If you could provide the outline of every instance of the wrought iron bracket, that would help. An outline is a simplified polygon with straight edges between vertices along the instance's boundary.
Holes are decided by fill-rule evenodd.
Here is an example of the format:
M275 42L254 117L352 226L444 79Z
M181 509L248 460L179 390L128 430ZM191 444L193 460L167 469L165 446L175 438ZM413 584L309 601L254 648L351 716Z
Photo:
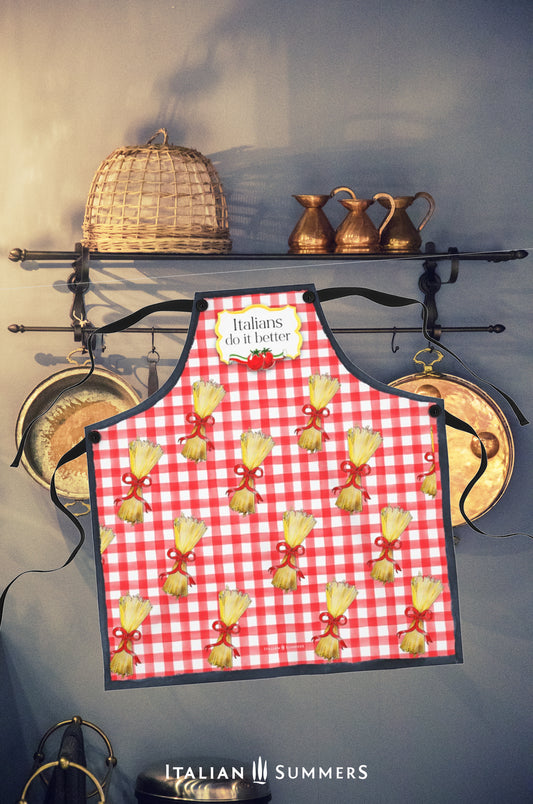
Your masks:
M80 243L76 243L75 247L77 256L72 265L73 271L67 281L67 286L74 296L69 315L71 320L71 325L73 329L75 342L81 343L83 348L86 350L87 328L93 328L93 326L87 318L84 296L88 291L90 287L89 273L90 261L90 256L89 249L84 246Z
M444 282L438 272L438 261L429 257L423 262L424 273L419 277L418 286L421 291L424 295L424 303L427 309L427 328L429 333L434 339L439 340L442 333L442 327L438 321L439 315L436 302L436 296L443 284L452 284L456 282L459 274L459 258L455 255L459 253L456 248L448 248L451 259L450 277ZM430 255L435 254L435 244L432 242L427 242L425 249L426 255Z

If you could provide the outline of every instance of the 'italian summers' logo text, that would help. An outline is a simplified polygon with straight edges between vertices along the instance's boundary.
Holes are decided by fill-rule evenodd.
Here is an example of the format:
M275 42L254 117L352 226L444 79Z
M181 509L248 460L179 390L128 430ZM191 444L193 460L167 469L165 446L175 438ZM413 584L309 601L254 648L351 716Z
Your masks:
M258 759L253 761L252 770L253 781L257 784L267 784L267 761L262 759L260 755Z
M296 766L277 764L274 768L274 780L331 780L365 780L368 776L367 764L361 764L356 767L348 765L344 766ZM267 782L268 765L266 760L259 757L252 766L253 779L255 783L263 784Z
M311 780L326 781L365 781L368 777L368 768L367 764L353 765L330 765L326 766L318 765L287 765L279 763L275 765L273 778L277 781ZM193 766L179 766L166 763L166 779L203 780L219 781L226 780L246 780L246 770L244 766ZM255 784L262 785L268 784L268 776L269 768L267 760L259 756L252 764L252 779Z

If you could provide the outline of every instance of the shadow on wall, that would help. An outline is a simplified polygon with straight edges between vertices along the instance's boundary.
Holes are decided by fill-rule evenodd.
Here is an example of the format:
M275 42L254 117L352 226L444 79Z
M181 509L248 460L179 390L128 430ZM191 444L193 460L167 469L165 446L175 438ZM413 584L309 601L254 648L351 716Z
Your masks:
M441 105L453 101L452 92L428 93L425 76L418 75L412 88L409 75L388 85L382 80L391 62L375 56L382 51L386 27L380 21L383 12L380 5L371 19L364 9L350 7L348 20L346 3L317 4L276 2L251 6L240 4L183 54L177 67L154 81L154 95L160 99L159 120L139 123L129 134L130 141L146 142L159 124L167 128L172 143L195 147L193 140L212 139L220 119L220 134L227 140L232 135L238 146L209 153L222 179L228 203L230 226L234 252L286 252L287 239L303 210L291 196L295 193L328 193L336 186L349 185L359 197L370 197L379 191L410 195L427 188L431 157L420 158L420 143L429 140L436 122L428 113L429 100L439 93ZM329 202L326 213L335 228L345 215L337 202ZM427 97L425 107L421 109L421 96ZM369 214L379 221L378 210Z
M336 186L350 186L359 198L371 198L376 192L388 192L394 195L412 195L425 188L422 168L419 176L413 176L397 159L393 153L385 157L382 152L378 163L371 149L364 151L361 146L346 145L313 152L301 152L288 148L259 148L242 146L208 155L220 176L227 202L230 233L233 253L287 253L289 235L303 212L303 208L292 196L296 194L329 194ZM323 210L335 229L347 214L337 199L331 199ZM373 204L368 213L377 227L383 219L385 211L377 204ZM425 202L419 201L419 208L413 207L412 219L416 223L421 220L427 209ZM187 141L185 135L182 140L169 136L169 142L180 146ZM73 216L73 223L81 228L82 212ZM441 225L436 234L443 236L447 248L446 231ZM142 134L135 139L140 144L147 141ZM429 240L436 235L432 230Z
M327 193L335 186L348 185L363 199L382 191L408 196L422 190L434 195L438 209L425 233L443 249L453 245L461 250L504 247L513 234L512 221L523 221L523 191L528 193L520 156L526 146L526 108L519 100L527 86L519 58L521 32L514 11L504 13L496 2L475 2L467 9L457 4L457 15L435 3L419 4L408 12L387 0L381 0L371 16L365 8L334 0L328 4L274 0L268 4L235 3L197 38L182 46L177 59L165 52L154 74L151 95L156 112L141 113L120 144L144 144L161 125L167 128L171 143L197 148L214 161L227 194L234 251L282 252L301 211L292 193ZM335 227L342 219L342 208L331 201L325 211ZM511 118L504 149L501 145L501 125ZM73 214L72 221L81 231L82 212ZM479 13L483 9L484 26L480 30Z
M288 149L270 149L240 148L212 155L213 160L224 179L224 185L227 196L231 233L235 251L286 252L290 234L303 212L303 208L292 196L296 194L328 194L337 186L350 186L359 198L371 198L376 192L385 191L394 194L415 193L418 189L411 189L412 179L401 165L394 165L394 155L390 156L387 166L381 153L379 164L370 148L364 153L362 146L345 145L337 148L304 153ZM347 213L337 199L329 200L323 210L334 229L339 225ZM367 212L377 226L383 218L383 209L376 204ZM394 181L387 180L387 176L394 176Z
M31 706L20 706L21 700L26 701L25 695L17 677L19 674L12 673L11 661L9 657L9 647L5 643L5 636L0 634L0 665L3 669L0 687L0 710L2 714L2 733L0 762L1 776L0 783L1 791L5 801L17 801L21 792L19 781L9 770L20 767L22 752L26 756L28 774L31 769L32 758L35 747L33 743L38 725L27 717L32 711ZM15 684L18 690L15 695Z
M379 0L372 8L339 0L254 3L230 0L213 11L190 9L185 14L144 7L140 0L117 5L104 32L96 14L83 40L89 43L92 27L110 43L118 42L139 56L124 80L121 48L104 50L89 82L83 59L63 67L70 50L59 46L46 108L54 121L39 119L37 102L19 119L28 131L17 139L12 164L24 164L24 176L7 164L7 229L25 232L15 218L29 215L37 237L34 248L57 247L58 231L80 239L84 199L97 166L116 146L145 143L161 125L167 127L171 141L214 156L228 196L237 251L243 243L252 250L283 250L297 212L291 193L324 192L339 184L348 184L362 198L381 190L402 195L424 190L434 195L438 207L427 236L443 247L491 248L523 246L524 219L531 193L527 168L530 145L530 116L528 15L532 5L521 0L506 6L495 0L479 0L402 4ZM68 91L79 91L86 81L87 95L74 116ZM80 21L75 13L65 24L64 40L72 42ZM45 187L51 203L31 203L36 189ZM30 98L35 98L33 82L23 72L21 78ZM85 117L95 124L85 128L78 144L74 135ZM127 102L118 113L121 92Z

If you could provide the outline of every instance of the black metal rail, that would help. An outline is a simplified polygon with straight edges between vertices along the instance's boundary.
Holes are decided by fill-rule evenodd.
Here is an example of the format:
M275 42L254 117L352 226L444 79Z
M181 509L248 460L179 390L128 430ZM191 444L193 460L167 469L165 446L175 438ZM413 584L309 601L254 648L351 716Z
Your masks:
M525 250L459 252L456 248L449 248L447 252L437 252L434 243L427 242L423 253L328 254L252 253L202 254L159 252L89 252L87 247L77 242L74 251L33 251L17 248L10 250L9 259L14 262L36 261L45 262L72 261L73 272L68 279L68 287L75 296L70 312L71 327L11 325L7 328L13 333L32 332L73 332L75 341L84 343L95 327L87 319L84 298L90 286L90 261L156 261L161 260L178 262L187 261L283 261L357 262L422 261L423 273L419 278L418 286L424 295L424 303L427 309L427 330L433 338L439 339L442 333L462 332L479 332L502 333L506 328L500 324L481 326L445 327L438 323L436 296L443 284L453 284L457 280L460 261L506 262L525 258L529 253ZM393 333L391 347L395 352L394 339L397 333L420 332L419 327L351 328L333 329L334 333ZM188 329L179 327L153 327L149 328L129 328L128 332L186 333ZM444 282L437 271L439 262L451 260L450 277Z
M480 252L459 252L453 248L446 252L434 252L402 253L392 254L388 253L342 254L328 253L322 254L256 253L199 254L160 252L87 252L89 260L98 261L134 261L138 260L169 261L227 261L250 260L270 261L275 260L299 261L306 260L362 262L369 261L387 261L396 260L419 261L431 253L431 259L440 261L455 258L466 261L506 262L525 258L529 253L525 250L494 251ZM41 262L72 261L81 257L81 249L73 251L33 251L14 247L9 254L9 259L14 262L34 261Z

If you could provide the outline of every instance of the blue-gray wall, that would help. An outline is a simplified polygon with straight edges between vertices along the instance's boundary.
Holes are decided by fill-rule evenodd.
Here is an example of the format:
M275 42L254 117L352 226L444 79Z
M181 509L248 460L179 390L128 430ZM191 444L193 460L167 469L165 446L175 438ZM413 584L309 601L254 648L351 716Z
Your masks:
M65 286L69 263L13 265L5 256L11 248L71 250L79 237L89 184L100 162L119 145L143 143L162 125L173 143L196 147L215 161L226 188L235 251L282 252L299 212L291 193L328 192L338 184L350 184L357 194L432 192L438 209L424 233L441 251L531 248L531 4L525 0L495 0L329 1L85 0L4 0L0 14L1 159L0 244L3 257L1 347L2 378L1 585L22 569L61 565L76 536L23 469L10 469L15 421L22 401L36 383L62 366L74 344L68 334L8 334L7 324L66 324L72 296ZM8 596L1 633L2 802L18 799L40 737L50 726L77 713L108 732L119 760L110 793L113 804L131 802L136 774L152 760L196 753L252 759L261 754L272 766L368 765L366 781L272 782L274 800L283 804L410 801L526 801L531 747L527 702L531 697L531 541L522 535L498 541L459 527L457 555L465 662L458 666L104 692L91 541L62 573L23 576ZM416 296L420 265L403 262L314 266L250 263L102 263L92 267L92 289L86 298L92 321L100 324L152 301L206 290L310 281L321 287L353 283ZM477 372L507 390L531 417L531 258L506 264L462 263L457 284L444 286L438 298L442 324L453 326L504 323L505 334L451 335L445 339ZM520 428L506 406L516 445L515 471L503 500L477 524L492 534L531 529L531 428ZM396 355L386 335L343 336L344 350L364 369L384 382L413 371L412 355L426 344L419 335L400 336ZM109 336L105 358L144 395L150 338ZM419 316L410 309L390 313L361 300L327 306L331 325L416 326ZM160 337L161 380L179 355L183 338ZM330 201L327 211L335 225L341 218L340 205ZM460 365L446 357L443 369L466 377Z

